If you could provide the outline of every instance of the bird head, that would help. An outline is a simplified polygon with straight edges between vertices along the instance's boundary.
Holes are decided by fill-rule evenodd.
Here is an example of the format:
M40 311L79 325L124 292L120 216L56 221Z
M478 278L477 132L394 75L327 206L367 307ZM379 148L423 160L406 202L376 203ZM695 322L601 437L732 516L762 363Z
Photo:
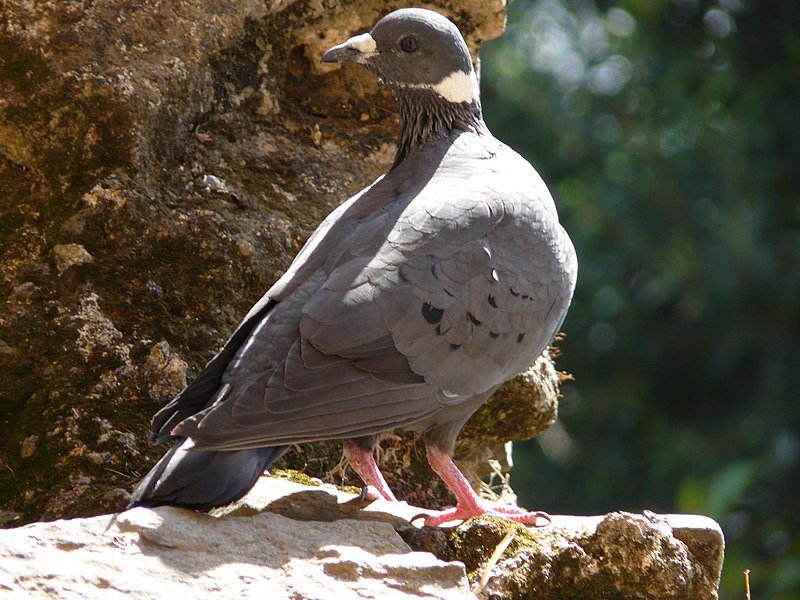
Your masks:
M457 27L446 18L431 10L411 8L394 11L381 19L369 33L360 34L326 51L320 60L327 63L341 63L350 62L363 65L377 76L381 82L399 89L407 88L429 90L451 103L478 102L478 86L468 48Z

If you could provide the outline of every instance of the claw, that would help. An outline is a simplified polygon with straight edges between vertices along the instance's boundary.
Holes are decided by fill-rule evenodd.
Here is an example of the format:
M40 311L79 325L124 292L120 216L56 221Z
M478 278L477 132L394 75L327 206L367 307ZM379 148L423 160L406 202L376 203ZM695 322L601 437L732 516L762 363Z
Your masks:
M533 523L532 526L537 527L545 527L552 524L552 519L548 513L542 511L538 511L533 513L538 521L539 517L546 520L546 522L539 524L536 522Z
M412 523L420 519L426 520L430 515L430 513L420 513L416 515L409 519L409 523Z
M383 497L373 486L367 485L361 488L358 499L362 502L374 501L376 500L383 499Z

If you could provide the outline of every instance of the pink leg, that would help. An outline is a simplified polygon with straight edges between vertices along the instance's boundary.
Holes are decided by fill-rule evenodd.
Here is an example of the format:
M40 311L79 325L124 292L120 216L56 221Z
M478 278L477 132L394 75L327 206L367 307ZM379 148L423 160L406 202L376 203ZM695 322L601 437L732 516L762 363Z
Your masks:
M521 523L537 526L539 518L547 521L541 525L550 524L550 518L545 512L530 512L518 507L490 502L480 498L447 453L429 444L426 449L428 460L432 468L443 480L454 493L457 500L457 506L426 516L424 523L427 526L436 526L449 521L464 520L475 516L488 515L506 518Z
M394 495L388 486L374 459L373 452L365 450L356 443L347 439L344 443L344 453L350 465L368 487L367 497L371 497L371 499L382 498L391 501L397 501Z

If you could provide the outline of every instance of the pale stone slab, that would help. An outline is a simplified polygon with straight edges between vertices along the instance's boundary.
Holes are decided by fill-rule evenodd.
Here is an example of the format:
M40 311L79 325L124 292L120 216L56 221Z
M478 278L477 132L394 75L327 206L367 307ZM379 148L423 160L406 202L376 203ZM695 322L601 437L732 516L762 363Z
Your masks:
M39 523L0 532L0 597L100 599L113 598L374 598L400 599L408 597L453 600L472 598L461 563L442 561L425 552L412 552L388 523L343 519L330 522L293 520L270 512L247 516L217 518L170 506L153 509L138 508L113 516Z

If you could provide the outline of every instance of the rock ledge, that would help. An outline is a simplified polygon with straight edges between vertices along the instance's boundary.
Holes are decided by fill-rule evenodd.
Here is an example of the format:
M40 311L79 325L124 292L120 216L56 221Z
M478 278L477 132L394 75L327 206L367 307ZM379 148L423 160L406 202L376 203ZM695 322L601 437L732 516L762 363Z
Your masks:
M470 590L485 572L490 554L510 530L515 537L491 571L480 598L617 598L716 598L724 544L721 530L714 521L700 516L612 513L603 517L554 516L552 526L532 530L500 519L477 519L449 528L417 528L408 521L423 511L417 507L380 501L362 502L359 497L328 486L315 487L265 476L242 502L213 516L171 507L138 508L114 515L39 523L0 532L0 596L24 594L30 598L198 597L211 598L267 597L272 598L476 598Z

